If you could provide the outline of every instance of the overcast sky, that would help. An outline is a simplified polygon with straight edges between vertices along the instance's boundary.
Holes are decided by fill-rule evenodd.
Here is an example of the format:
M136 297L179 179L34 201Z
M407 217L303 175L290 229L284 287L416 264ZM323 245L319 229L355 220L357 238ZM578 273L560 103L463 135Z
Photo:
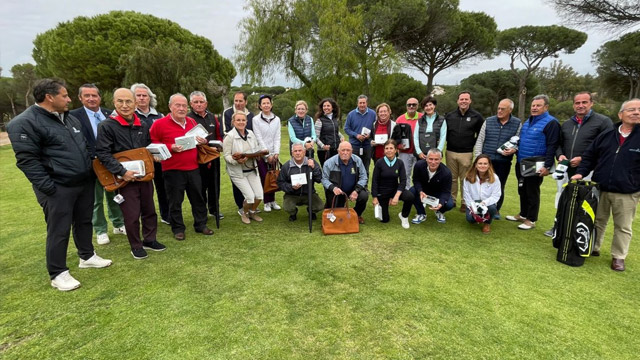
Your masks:
M238 40L238 24L248 13L243 9L245 2L240 0L190 1L183 2L163 0L111 0L57 1L39 0L29 1L27 7L23 1L10 1L2 0L0 4L0 66L3 70L2 76L10 76L9 70L14 64L33 62L31 54L36 35L54 27L60 22L68 21L78 16L92 16L114 10L132 10L172 20L192 32L209 38L222 56L231 59L234 46ZM554 10L542 0L522 0L516 1L494 0L460 0L460 9L471 11L482 11L494 17L500 30L526 25L563 25ZM595 31L588 31L588 40L576 53L569 55L563 54L560 58L565 64L569 64L579 73L584 74L588 73L596 74L591 59L592 54L605 42L615 38L610 35ZM506 55L497 58L473 63L466 63L459 67L443 72L436 77L436 84L457 84L461 80L474 73L510 67ZM295 81L276 78L274 82L265 85L284 85L299 86ZM418 80L426 82L425 78L421 73L407 69L405 71ZM238 85L242 83L242 73L234 79L233 84ZM547 60L542 66L548 66L552 60Z

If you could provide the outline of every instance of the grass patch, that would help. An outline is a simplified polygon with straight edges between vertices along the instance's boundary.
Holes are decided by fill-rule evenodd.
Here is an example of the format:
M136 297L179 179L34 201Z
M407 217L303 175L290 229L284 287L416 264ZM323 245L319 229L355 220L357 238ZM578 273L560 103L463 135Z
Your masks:
M7 359L102 359L112 358L165 359L329 358L350 359L392 358L396 359L449 358L564 358L568 359L637 358L640 328L640 263L633 243L624 274L609 271L611 228L607 234L601 257L588 259L581 268L571 268L555 261L555 250L542 232L552 225L555 183L545 178L542 190L542 209L537 229L526 232L503 220L493 223L491 236L483 236L479 228L468 225L459 211L448 212L446 224L437 224L431 212L426 222L404 231L395 215L401 207L391 208L391 224L378 224L369 205L359 234L344 236L322 236L318 220L313 233L308 234L306 214L291 224L283 210L263 214L264 224L243 225L235 212L228 176L223 173L221 209L226 216L212 238L194 232L189 205L185 202L186 242L176 242L168 226L159 224L158 239L169 248L142 261L132 259L125 236L111 235L112 243L95 247L101 256L115 260L108 269L78 269L74 245L69 246L68 263L73 275L84 285L78 290L66 294L50 288L44 261L45 227L43 215L26 178L16 167L12 149L0 146L0 357ZM518 201L513 174L510 180L503 215L517 213ZM640 227L636 217L633 234L636 242ZM216 228L211 218L208 226Z

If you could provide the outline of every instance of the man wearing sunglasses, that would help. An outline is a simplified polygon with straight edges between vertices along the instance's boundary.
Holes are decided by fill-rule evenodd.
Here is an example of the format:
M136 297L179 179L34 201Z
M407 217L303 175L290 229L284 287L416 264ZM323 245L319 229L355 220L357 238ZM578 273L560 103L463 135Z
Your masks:
M407 179L411 179L412 170L417 160L414 154L413 134L418 120L422 115L418 110L419 102L417 98L409 98L406 103L406 113L398 117L396 121L396 126L391 137L398 143L398 149L399 151L398 158L403 161ZM406 187L408 190L411 186L411 182L407 181ZM410 143L408 147L406 147L406 142Z

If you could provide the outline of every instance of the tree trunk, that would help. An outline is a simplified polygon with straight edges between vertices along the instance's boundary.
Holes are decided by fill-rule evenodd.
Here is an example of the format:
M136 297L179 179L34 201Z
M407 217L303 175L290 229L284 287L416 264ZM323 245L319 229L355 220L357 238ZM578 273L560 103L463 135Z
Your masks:
M523 122L525 119L524 117L525 113L525 106L527 89L526 86L526 78L520 78L519 85L518 109L518 116Z

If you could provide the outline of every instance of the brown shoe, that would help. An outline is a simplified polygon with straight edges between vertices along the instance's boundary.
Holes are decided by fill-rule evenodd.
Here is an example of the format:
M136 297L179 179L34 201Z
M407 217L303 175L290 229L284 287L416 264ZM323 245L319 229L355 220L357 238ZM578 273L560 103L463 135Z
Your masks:
M514 216L511 215L507 216L506 215L506 220L511 221L516 221L523 222L528 219L523 217L519 214L518 214Z
M185 233L181 232L179 233L174 234L175 239L179 241L181 241L185 240Z
M625 271L625 268L624 259L617 259L613 258L612 260L611 269L615 271L619 271L620 272Z
M206 227L201 231L197 231L203 234L204 235L213 235L214 233L214 231L213 230Z
M264 220L260 217L259 217L255 211L249 211L249 216L248 214L249 219L259 222L261 222Z
M459 209L460 212L462 213L466 213L466 205L462 204Z
M594 250L594 252L593 250L590 256L595 257L599 257L600 255L600 251L598 251Z
M490 224L486 223L482 226L482 232L483 234L488 235L491 231Z
M364 224L365 222L364 218L360 216L358 216L358 223L360 224Z

